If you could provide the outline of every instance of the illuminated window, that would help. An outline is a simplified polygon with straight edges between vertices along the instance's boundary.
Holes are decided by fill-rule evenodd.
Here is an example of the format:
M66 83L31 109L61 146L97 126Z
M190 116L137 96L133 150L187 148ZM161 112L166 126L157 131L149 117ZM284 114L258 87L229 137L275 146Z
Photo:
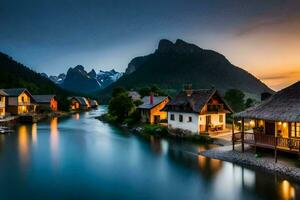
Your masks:
M179 115L179 122L183 122L183 115Z
M222 123L223 123L223 115L219 115L219 122Z
M300 123L291 123L291 137L300 137Z

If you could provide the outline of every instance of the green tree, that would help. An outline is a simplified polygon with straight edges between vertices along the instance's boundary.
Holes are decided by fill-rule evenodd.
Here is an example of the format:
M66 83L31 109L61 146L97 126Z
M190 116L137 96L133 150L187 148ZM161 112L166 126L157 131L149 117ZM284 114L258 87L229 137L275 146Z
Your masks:
M117 87L115 88L114 88L112 93L112 97L114 97L118 96L118 95L123 93L127 93L126 89L122 87Z
M126 92L122 92L124 93L120 93L115 96L110 100L108 108L109 114L116 117L117 119L117 121L122 122L124 121L126 117L128 117L131 112L133 112L135 106L131 99Z
M247 98L245 104L245 108L248 108L254 106L256 102L255 100L251 98Z
M245 103L244 101L245 95L242 91L235 89L231 89L226 92L224 97L225 99L229 104L234 111L235 112L239 112L245 109Z

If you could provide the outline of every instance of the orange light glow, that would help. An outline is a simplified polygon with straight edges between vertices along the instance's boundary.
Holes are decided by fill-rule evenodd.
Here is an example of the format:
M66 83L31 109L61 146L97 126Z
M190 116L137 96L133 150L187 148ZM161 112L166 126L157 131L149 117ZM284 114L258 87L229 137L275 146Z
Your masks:
M19 152L21 162L23 166L27 163L28 157L28 134L27 127L24 125L23 125L19 127L18 136Z
M284 180L280 185L280 187L281 191L280 189L282 199L287 200L296 198L295 197L295 188L286 180Z

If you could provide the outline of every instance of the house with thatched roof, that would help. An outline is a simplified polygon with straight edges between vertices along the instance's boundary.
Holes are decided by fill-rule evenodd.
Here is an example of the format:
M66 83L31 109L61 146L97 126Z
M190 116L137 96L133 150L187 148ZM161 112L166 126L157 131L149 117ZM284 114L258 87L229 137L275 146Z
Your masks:
M13 115L17 115L30 113L34 113L36 109L36 104L34 99L30 92L25 88L12 88L8 89L2 89L2 90L6 95L6 111Z
M91 108L91 106L87 98L83 97L75 96L77 97L69 97L68 99L70 102L70 109L73 110L86 110Z
M141 121L144 123L156 124L161 122L165 120L167 120L167 112L163 111L162 110L169 101L170 99L170 97L166 96L159 96L149 95L151 96L146 96L142 98L142 101L143 103L137 107L141 117Z
M207 133L214 132L222 131L226 129L226 114L232 113L232 109L228 105L221 96L216 89L205 89L193 90L191 85L187 85L184 90L179 93L167 104L163 110L168 112L168 129L179 129L187 131L193 134Z
M56 95L33 95L33 97L38 105L38 110L42 111L44 110L48 110L57 111L58 109L58 101Z
M300 151L300 81L276 93L272 96L259 104L234 115L234 118L241 123L241 132L233 133L233 145L238 142L242 142L242 149L244 149L244 144L254 145L256 147L260 147L299 153ZM245 132L244 127L244 122L246 118L252 120L253 132Z

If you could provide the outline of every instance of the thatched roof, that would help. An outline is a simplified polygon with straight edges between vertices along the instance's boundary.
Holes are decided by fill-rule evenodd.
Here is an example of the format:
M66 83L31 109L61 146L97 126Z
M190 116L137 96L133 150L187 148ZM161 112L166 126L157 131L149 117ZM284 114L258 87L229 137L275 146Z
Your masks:
M256 106L252 107L234 115L235 118L259 119L275 121L298 122L300 122L300 80L294 84L278 92L268 99L264 101L260 104Z
M187 92L183 90L179 93L167 104L163 110L168 111L176 111L189 112L200 113L203 108L209 101L214 95L217 95L224 104L227 109L231 112L233 111L219 94L216 89L212 88L213 89L204 89L192 90L191 94L187 96ZM178 110L179 109L173 110L173 109L174 106L178 108L180 109Z

